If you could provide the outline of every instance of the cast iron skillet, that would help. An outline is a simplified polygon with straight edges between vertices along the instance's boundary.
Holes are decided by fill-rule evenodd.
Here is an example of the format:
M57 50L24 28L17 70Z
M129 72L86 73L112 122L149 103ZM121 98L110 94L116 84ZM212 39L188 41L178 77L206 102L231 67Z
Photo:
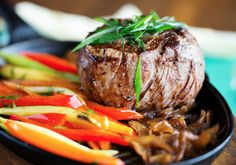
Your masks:
M196 157L176 163L172 163L172 165L189 164L189 165L202 164L209 164L223 151L225 147L229 142L233 134L233 130L234 118L232 114L230 109L225 100L222 96L209 82L208 78L206 78L203 87L200 92L196 100L196 105L195 110L199 112L201 108L207 110L209 109L213 111L214 115L214 123L220 123L220 131L217 143L213 146L209 147ZM54 54L63 57L64 53L74 47L78 43L68 42L58 42L46 39L41 37L21 20L19 19L9 5L2 0L0 2L0 14L4 16L9 25L10 29L12 33L10 45L1 49L1 51L13 52L28 51L45 52ZM13 137L1 129L0 130L0 142L5 145L19 155L34 163L39 164L59 164L67 165L79 164L77 162L61 157L55 155L44 151L19 140ZM123 154L130 149L125 148L121 148L121 152L119 156L122 159L128 164L133 164L137 165L143 163L139 157L133 153L127 156L128 155Z

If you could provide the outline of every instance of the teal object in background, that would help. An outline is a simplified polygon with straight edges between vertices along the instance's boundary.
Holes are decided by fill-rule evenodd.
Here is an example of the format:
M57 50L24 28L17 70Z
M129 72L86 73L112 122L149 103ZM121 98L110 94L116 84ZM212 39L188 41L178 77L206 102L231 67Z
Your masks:
M236 114L236 58L228 59L218 57L208 56L206 54L205 58L206 68L206 73L208 74L210 81L218 90L224 97L229 105L235 116Z
M7 24L4 19L0 16L0 47L6 46L10 41L10 35L9 33Z

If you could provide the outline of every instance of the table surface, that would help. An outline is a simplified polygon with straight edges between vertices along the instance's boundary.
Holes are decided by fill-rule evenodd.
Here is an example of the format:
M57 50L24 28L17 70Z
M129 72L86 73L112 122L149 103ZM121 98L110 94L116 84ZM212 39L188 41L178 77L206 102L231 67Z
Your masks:
M228 165L235 165L236 163L236 128L234 128L234 134L232 139L230 143L226 148L222 154L211 164L213 165L223 165L221 164ZM0 144L0 164L3 165L32 165L32 163L31 163L17 155L13 152L7 148L2 144ZM235 119L235 126L236 124L236 117Z

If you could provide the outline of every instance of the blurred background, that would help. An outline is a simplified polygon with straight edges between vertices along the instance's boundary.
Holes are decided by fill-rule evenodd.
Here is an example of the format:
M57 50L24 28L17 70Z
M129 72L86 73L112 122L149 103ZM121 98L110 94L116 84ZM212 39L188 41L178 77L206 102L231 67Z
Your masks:
M40 5L49 7L49 8L66 12L71 13L84 15L92 17L104 15L111 15L123 5L127 3L133 3L145 14L149 13L150 10L156 10L160 16L172 15L176 17L177 19L187 23L188 24L193 26L208 27L224 30L236 30L236 0L111 0L61 0L31 0L29 1ZM10 0L11 3L14 4L23 0Z
M18 5L16 9L18 15L29 24L44 35L54 39L63 40L68 39L68 36L72 34L72 38L78 34L82 28L86 29L89 25L83 27L78 23L93 23L92 21L86 22L83 17L76 17L79 15L91 17L100 16L106 16L114 14L123 6L128 3L134 5L131 9L126 8L126 14L130 14L135 11L137 13L142 12L146 14L150 12L150 10L155 10L161 16L172 15L178 20L186 23L191 26L190 30L195 35L203 50L206 61L206 71L210 78L210 80L213 84L223 95L236 115L236 0L154 0L112 0L49 0L31 0L27 1L53 10L66 12L58 14L58 12L49 12L52 10L46 10L28 5ZM22 0L8 0L13 6ZM69 13L74 15L65 15L65 13ZM70 24L74 27L69 27ZM56 31L59 29L60 32Z

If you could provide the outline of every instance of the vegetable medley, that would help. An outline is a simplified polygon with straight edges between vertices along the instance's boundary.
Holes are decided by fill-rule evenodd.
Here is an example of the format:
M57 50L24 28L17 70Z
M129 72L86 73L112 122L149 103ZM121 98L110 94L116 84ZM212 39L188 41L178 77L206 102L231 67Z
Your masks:
M141 114L126 108L116 108L103 106L88 100L79 90L79 86L77 80L76 69L75 65L63 59L50 55L39 53L24 52L20 55L14 55L6 54L1 52L0 56L6 61L5 65L1 67L0 72L4 79L0 83L0 114L8 119L0 118L2 128L15 137L37 147L52 153L68 158L86 163L113 164L124 164L120 159L111 157L119 152L111 148L111 143L117 144L123 146L128 146L129 142L124 138L127 136L135 136L134 130L130 127L118 121L129 120L143 118ZM41 139L39 142L37 139Z
M182 160L184 158L194 156L200 149L204 149L214 138L219 128L218 124L210 128L211 122L211 113L203 110L200 115L194 121L190 121L189 117L183 109L179 110L177 115L167 110L156 118L150 120L137 112L126 108L117 108L100 105L90 100L79 90L79 83L77 78L75 65L63 59L48 54L40 53L24 52L20 54L7 54L0 51L0 56L7 63L0 68L0 73L3 79L0 82L0 127L13 136L36 147L60 156L85 163L111 164L124 164L124 162L116 156L119 151L113 147L113 144L133 148L143 159L147 163L152 163L152 161L157 161L161 163L168 163ZM191 154L185 156L186 151ZM192 146L192 153L189 151Z

